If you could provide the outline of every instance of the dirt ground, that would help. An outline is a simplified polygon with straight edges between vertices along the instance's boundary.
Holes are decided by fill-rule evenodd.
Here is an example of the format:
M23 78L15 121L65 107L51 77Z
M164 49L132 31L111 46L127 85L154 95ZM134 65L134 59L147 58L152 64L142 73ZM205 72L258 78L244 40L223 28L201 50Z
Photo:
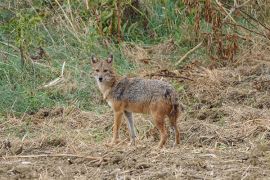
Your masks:
M180 98L184 108L182 115L178 123L181 133L181 144L174 148L172 136L164 149L157 149L158 134L151 121L150 117L146 115L136 115L135 120L138 136L136 146L128 146L128 135L126 126L124 121L121 132L122 143L114 147L108 147L103 145L111 140L113 117L109 107L105 113L85 112L73 107L57 107L53 109L42 109L36 113L26 114L20 118L8 117L8 121L0 124L0 135L2 142L0 152L0 179L270 179L270 76L270 61L260 58L248 60L248 54L245 63L219 68L208 69L194 63L172 74L189 77L191 80L168 78L168 81L181 81L182 86L178 88Z

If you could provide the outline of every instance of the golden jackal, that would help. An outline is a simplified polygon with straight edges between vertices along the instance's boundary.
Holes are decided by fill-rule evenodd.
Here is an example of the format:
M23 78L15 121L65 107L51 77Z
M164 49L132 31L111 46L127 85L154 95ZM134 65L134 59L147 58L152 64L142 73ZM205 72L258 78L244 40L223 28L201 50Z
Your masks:
M119 143L119 130L123 114L125 115L128 121L128 127L131 139L131 144L135 144L135 137L136 137L132 113L147 113L151 114L160 133L160 138L159 147L163 147L167 139L167 130L165 126L165 118L168 117L175 134L175 144L179 144L180 139L179 135L179 131L177 127L177 119L179 115L179 106L176 93L171 85L166 82L159 80L151 80L139 78L130 78L117 76L112 66L113 59L113 55L109 55L108 59L99 61L95 56L92 56L92 67L94 72L94 76L96 80L103 97L108 103L114 111L114 116L113 137L111 145Z

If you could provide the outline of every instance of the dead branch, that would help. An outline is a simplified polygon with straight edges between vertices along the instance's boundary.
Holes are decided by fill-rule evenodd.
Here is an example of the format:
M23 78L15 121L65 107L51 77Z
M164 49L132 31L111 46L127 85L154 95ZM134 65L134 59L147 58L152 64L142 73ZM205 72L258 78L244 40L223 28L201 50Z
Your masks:
M245 1L245 2L240 5L238 5L237 0L234 0L234 4L227 16L223 19L224 22L228 17L229 15L230 17L232 13L236 10L242 7L247 4L250 0Z
M55 79L51 81L47 84L39 88L40 89L51 87L60 83L64 81L64 75L65 61L62 66L61 73L61 75Z
M145 77L150 76L151 77L155 76L162 77L169 77L173 78L184 79L192 81L195 81L192 79L187 77L181 76L168 75L162 74L158 74L153 73L149 74L143 76Z
M262 26L263 27L269 31L270 31L270 28L268 27L260 21L250 15L244 11L242 10L240 10L241 13L245 15L249 18L251 19Z
M231 15L230 12L229 13L225 7L224 7L222 3L221 3L217 0L216 0L216 4L226 13L229 18L230 16L231 21L232 20L235 24L236 22Z
M178 65L190 54L200 47L202 45L203 41L202 40L199 44L190 50L183 56L182 57L175 65L177 66Z
M254 33L263 37L267 39L269 39L267 36L259 32L257 32L247 28L248 27L243 26L239 24L227 22L224 23L235 26L241 27L241 28L253 33Z
M37 155L23 155L7 156L3 156L1 157L6 159L13 158L31 158L48 157L69 157L82 158L90 160L98 160L107 161L110 159L102 157L87 156L72 154L39 154Z

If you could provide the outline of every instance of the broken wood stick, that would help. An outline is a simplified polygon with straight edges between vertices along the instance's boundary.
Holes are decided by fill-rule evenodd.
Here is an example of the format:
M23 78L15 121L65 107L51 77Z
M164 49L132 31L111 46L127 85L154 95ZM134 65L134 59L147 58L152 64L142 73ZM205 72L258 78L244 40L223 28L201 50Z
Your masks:
M64 81L64 75L65 63L67 62L64 62L62 66L61 72L60 76L46 84L39 88L37 89L41 89L51 87L60 83Z
M7 158L5 159L12 158L31 158L48 157L69 157L82 158L92 160L101 160L106 161L109 159L107 158L101 157L87 156L72 154L39 154L35 155L22 155L6 156L2 156L2 158Z
M203 41L202 40L199 44L190 50L183 56L181 58L175 65L177 66L178 65L190 54L200 47L202 45Z

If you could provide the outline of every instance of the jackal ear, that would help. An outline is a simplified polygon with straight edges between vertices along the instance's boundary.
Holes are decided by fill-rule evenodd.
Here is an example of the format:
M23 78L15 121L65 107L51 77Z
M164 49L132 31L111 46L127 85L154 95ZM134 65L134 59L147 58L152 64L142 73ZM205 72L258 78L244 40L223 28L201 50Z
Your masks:
M107 63L111 64L113 61L113 56L114 55L110 54L107 60Z
M94 64L98 62L97 57L96 59L95 55L92 55L91 58L91 63Z

